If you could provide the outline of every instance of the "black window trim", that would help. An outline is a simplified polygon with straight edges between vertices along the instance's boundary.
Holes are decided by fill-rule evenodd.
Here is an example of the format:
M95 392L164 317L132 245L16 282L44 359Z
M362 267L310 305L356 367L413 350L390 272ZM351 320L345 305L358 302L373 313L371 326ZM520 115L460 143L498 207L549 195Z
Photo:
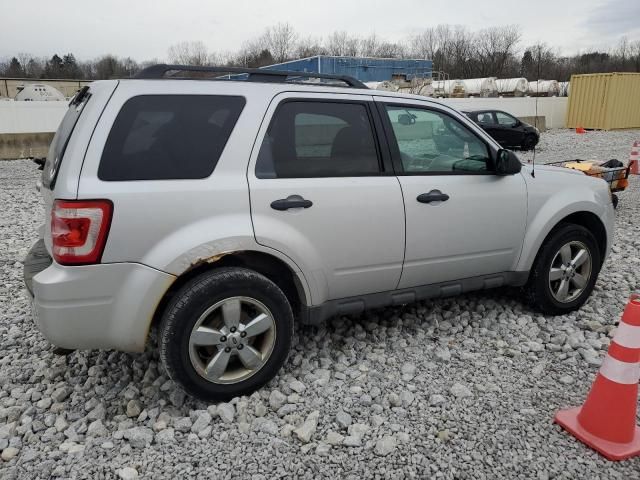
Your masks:
M392 125L386 110L386 106L413 109L419 109L436 112L447 116L461 124L471 133L486 146L489 153L489 160L494 164L497 150L474 130L449 112L431 105L423 105L407 103L400 103L384 101L377 101L376 103L378 114L381 118L386 138L391 154L393 165L397 176L446 176L469 175L496 175L494 165L491 165L491 170L483 171L453 171L415 172L405 172L402 164L399 147Z
M296 96L282 99L275 108L269 119L267 128L258 145L258 152L254 167L254 176L259 180L284 180L318 178L350 178L392 176L396 175L392 160L391 151L384 133L384 127L377 111L373 99L362 100L356 99L344 99L332 97L321 98L319 97L312 97ZM287 177L265 178L258 176L257 167L261 147L272 126L277 115L281 108L288 103L318 103L351 104L364 106L366 110L374 140L378 162L379 172L373 175L369 174L325 176L317 177Z
M239 94L181 93L143 93L130 96L121 103L118 110L109 127L109 131L103 145L98 164L98 169L96 173L97 178L102 182L114 183L127 182L171 182L184 181L188 182L209 180L215 172L220 160L224 154L229 141L235 132L238 123L241 119L247 104L247 96ZM172 178L150 179L122 179L116 180L104 179L100 177L100 166L102 162L102 157L111 132L120 113L124 107L130 100L141 97L151 97L155 96L192 97L196 96L219 97L227 97L240 98L243 102L237 118L232 130L226 139L223 146L219 157L216 161L210 173L204 177L190 178Z

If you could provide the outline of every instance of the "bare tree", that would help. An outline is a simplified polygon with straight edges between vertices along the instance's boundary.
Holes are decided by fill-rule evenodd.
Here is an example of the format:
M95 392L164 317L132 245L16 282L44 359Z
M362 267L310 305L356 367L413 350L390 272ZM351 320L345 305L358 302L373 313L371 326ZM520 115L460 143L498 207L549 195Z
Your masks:
M326 50L322 45L321 41L313 37L306 37L299 40L295 48L295 56L298 58L303 58L326 54Z
M267 29L263 37L264 43L276 62L280 63L290 59L294 50L297 34L294 29L293 26L288 23L280 23Z
M513 59L516 47L520 39L521 35L518 27L514 25L509 26L491 27L481 30L474 35L475 57L478 63L478 72L480 76L502 76L506 68L509 61Z
M436 33L434 28L427 28L421 32L410 37L409 40L409 54L415 58L432 60L433 59L438 48L438 43Z
M169 47L168 52L169 61L176 64L202 66L207 65L209 61L209 54L206 47L202 41L192 41L190 42L184 41Z
M377 55L378 50L380 46L380 41L376 34L372 33L369 37L362 39L360 42L359 56L368 57L373 57Z
M355 37L350 36L346 31L336 31L328 37L325 43L325 47L327 54L337 56L357 56L359 51L359 45L360 41Z

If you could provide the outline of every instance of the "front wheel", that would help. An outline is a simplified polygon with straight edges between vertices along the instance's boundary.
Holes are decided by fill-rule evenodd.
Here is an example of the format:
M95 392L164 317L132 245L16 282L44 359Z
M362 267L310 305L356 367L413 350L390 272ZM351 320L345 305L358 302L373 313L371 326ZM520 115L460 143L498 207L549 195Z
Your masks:
M522 150L526 151L530 150L534 148L538 142L538 140L535 135L529 134L528 133L523 140L521 147Z
M243 268L221 268L201 275L188 282L178 291L164 313L160 330L160 356L170 377L189 394L206 401L225 401L237 396L250 394L273 378L283 365L289 352L293 334L293 314L287 298L277 285L259 273Z
M533 306L544 313L554 315L561 315L579 309L585 302L593 290L601 265L601 255L595 238L587 229L581 226L572 224L567 224L558 228L550 234L541 247L532 269L528 283L525 290Z

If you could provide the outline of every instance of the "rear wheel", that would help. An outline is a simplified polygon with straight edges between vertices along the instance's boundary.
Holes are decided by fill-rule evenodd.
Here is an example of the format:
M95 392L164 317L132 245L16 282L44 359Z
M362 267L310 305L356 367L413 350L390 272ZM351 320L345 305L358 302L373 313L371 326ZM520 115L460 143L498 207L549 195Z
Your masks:
M581 226L572 224L566 224L558 228L550 234L541 247L532 269L528 284L525 288L532 305L546 314L559 315L576 310L584 304L594 287L601 264L601 256L595 238L588 230Z
M286 360L290 348L293 331L293 314L286 296L273 282L256 272L241 268L223 268L202 274L184 285L169 304L163 317L160 332L160 355L170 377L184 388L186 392L205 401L224 401L236 396L249 394L262 386L274 377Z

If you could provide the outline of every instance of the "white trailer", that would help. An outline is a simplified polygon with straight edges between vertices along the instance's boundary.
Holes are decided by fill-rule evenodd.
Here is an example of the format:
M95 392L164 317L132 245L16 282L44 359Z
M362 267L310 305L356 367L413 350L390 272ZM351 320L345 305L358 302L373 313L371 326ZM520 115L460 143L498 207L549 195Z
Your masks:
M538 80L536 81L529 82L529 86L527 96L533 96L548 97L559 96L560 92L560 87L558 81L554 80Z
M442 80L440 81L434 81L432 85L434 90L434 96L442 98L443 97L452 97L461 98L466 96L466 90L464 82L460 80Z
M520 97L525 96L527 93L529 85L527 79L523 77L519 78L496 79L496 83L499 96Z
M472 97L494 97L498 95L498 90L495 77L486 77L484 78L478 78L461 80L463 81L465 88L465 96Z

